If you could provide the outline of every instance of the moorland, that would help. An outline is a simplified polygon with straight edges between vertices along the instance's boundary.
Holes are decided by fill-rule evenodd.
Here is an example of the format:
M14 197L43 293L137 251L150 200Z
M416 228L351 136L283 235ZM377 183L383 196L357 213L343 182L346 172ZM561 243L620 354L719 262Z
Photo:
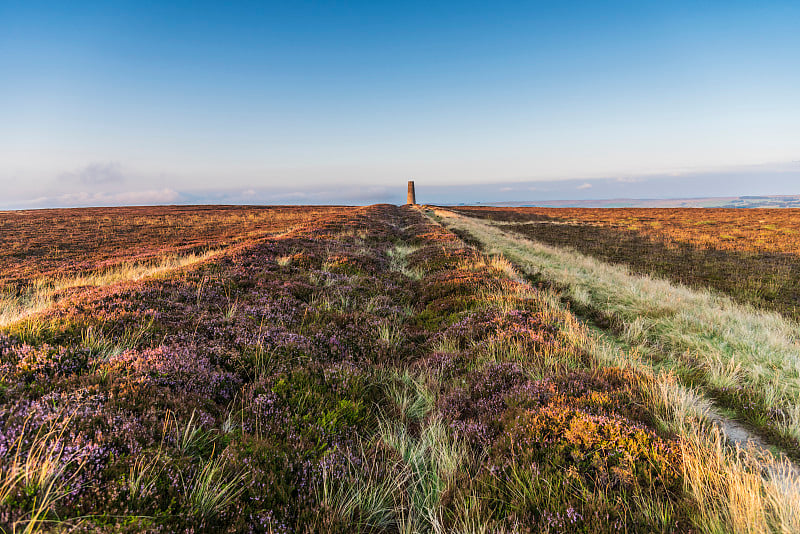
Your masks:
M573 208L484 208L458 208L462 214L510 224L514 231L546 244L571 248L607 262L626 265L635 273L664 277L676 282L697 288L709 287L725 293L742 302L783 313L796 320L800 315L800 209L743 209Z
M709 293L699 280L689 288L661 279L662 308L601 307L595 280L631 285L647 296L655 281L634 270L623 272L555 242L562 249L544 250L535 235L442 209L379 205L355 208L135 208L0 214L0 287L6 312L0 327L0 529L15 532L800 532L800 483L792 457L796 457L796 339L791 310L763 312L769 302ZM714 317L720 306L780 346L781 361L740 358L735 342L722 338L735 351L706 353L708 343L685 349L676 339L706 339L685 324L648 323L692 306ZM760 378L789 385L745 406L745 395L764 388ZM732 440L731 425L740 425L753 440ZM579 266L584 276L564 277L565 265ZM674 310L663 296L672 291L683 300ZM618 286L625 303L638 303Z

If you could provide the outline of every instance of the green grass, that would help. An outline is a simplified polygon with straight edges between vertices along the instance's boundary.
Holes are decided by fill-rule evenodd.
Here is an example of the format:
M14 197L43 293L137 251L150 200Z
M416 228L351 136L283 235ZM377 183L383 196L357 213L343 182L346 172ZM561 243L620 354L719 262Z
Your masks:
M776 313L759 311L712 292L693 290L664 281L630 274L625 267L610 265L570 250L555 248L510 234L479 221L440 211L447 224L471 232L494 252L504 254L525 272L558 285L571 302L586 309L598 311L617 320L622 340L645 353L667 353L669 358L660 360L660 367L697 380L715 396L733 389L744 393L730 393L727 403L749 422L759 423L741 404L756 401L764 411L769 407L780 408L780 414L771 421L762 421L796 442L800 437L800 326Z
M187 492L191 511L202 518L213 516L228 508L238 497L244 489L241 483L245 477L244 473L228 474L226 461L221 455L210 459L203 464L202 468L196 475Z
M636 337L626 336L619 340L601 331L574 323L569 329L574 342L593 358L597 367L611 366L631 369L637 374L636 387L640 389L643 402L655 415L665 430L676 433L680 438L683 476L687 493L696 507L692 522L702 532L797 532L800 528L800 478L796 467L787 459L777 457L758 447L731 448L711 416L713 404L701 391L681 383L671 365L660 366L641 353L651 354L655 347L668 348L667 343L656 338L646 345L635 345ZM561 291L568 291L572 299L600 303L600 294L606 297L606 304L617 303L621 299L633 304L637 312L656 310L650 316L669 317L676 314L664 313L665 303L645 291L654 284L660 288L660 295L673 289L656 280L631 278L624 270L609 267L569 251L556 250L506 233L485 223L459 216L446 210L436 209L430 216L448 226L467 232L482 243L490 253L503 254L523 271L548 281L555 281ZM542 489L523 472L507 491L510 499L542 498ZM733 317L752 319L767 318L759 327L762 332L775 322L781 327L792 329L783 318L736 307L723 299L727 310L737 312ZM642 497L630 502L655 520L662 522L671 515L671 510L656 501ZM537 295L540 305L556 314L563 309L561 294L544 290ZM684 302L682 308L691 304L719 302L719 297L702 292L695 301ZM791 344L792 337L780 336L787 331L779 327L777 339ZM643 332L654 334L659 328L642 328ZM687 296L687 290L677 287L676 294ZM702 311L714 317L715 308L707 308ZM611 295L615 286L623 296ZM598 291L608 286L609 295ZM648 300L653 308L644 306Z

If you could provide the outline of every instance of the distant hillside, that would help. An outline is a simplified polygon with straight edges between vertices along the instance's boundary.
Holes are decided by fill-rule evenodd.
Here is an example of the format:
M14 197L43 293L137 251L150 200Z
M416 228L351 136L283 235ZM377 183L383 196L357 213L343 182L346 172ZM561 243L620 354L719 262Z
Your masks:
M698 208L800 208L800 195L770 196L713 197L673 199L629 199L625 198L593 200L537 200L479 203L481 205L493 206L570 207L605 208L647 207L654 208L679 208L683 207Z

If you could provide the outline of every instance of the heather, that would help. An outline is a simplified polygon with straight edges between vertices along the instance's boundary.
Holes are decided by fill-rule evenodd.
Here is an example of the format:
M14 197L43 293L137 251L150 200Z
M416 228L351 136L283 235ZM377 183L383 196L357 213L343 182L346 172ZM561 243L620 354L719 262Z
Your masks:
M203 261L242 244L257 242L302 226L319 214L337 215L342 208L252 207L218 206L188 208L173 206L128 208L49 210L0 212L0 328L50 308L60 300L85 293L88 289L151 277Z
M492 220L522 235L552 246L566 246L604 261L627 266L634 273L660 277L695 288L711 288L724 293L743 303L778 312L796 320L800 317L799 255L800 212L796 209L702 209L680 208L673 209L611 208L494 208L470 207L457 210L467 215Z
M145 532L685 532L709 530L687 478L685 444L652 402L641 371L605 364L587 349L585 328L571 312L553 306L546 294L521 280L506 261L486 256L414 208L372 207L308 212L302 225L244 241L200 262L140 280L128 280L71 294L41 313L10 324L0 334L0 524L6 531Z
M732 410L740 422L756 430L763 439L798 457L798 421L798 365L800 353L797 324L781 316L738 305L722 295L671 285L667 281L634 276L624 268L602 263L593 258L529 241L509 237L505 246L515 247L513 254L529 274L561 288L563 296L574 308L608 329L621 341L634 346L649 357L654 368L666 369L677 374L685 384L699 387L720 406Z
M595 364L632 370L641 395L640 401L655 418L655 426L677 433L684 484L698 508L695 523L702 531L795 532L800 526L792 517L797 517L800 488L797 464L787 459L787 454L796 458L796 414L795 375L796 357L795 326L780 316L741 307L722 296L671 285L665 281L633 276L626 270L568 250L555 248L506 233L494 226L437 209L430 216L479 243L485 253L498 254L514 262L527 279L536 281L546 310L577 310L584 319L584 328L570 327L576 341ZM650 509L661 517L662 507Z
M182 254L240 243L282 232L300 226L322 214L342 213L342 208L321 207L317 208L282 206L258 207L236 206L156 206L150 207L86 208L51 210L0 211L0 274L0 285L23 285L35 279L105 270L125 262L142 263L167 254Z

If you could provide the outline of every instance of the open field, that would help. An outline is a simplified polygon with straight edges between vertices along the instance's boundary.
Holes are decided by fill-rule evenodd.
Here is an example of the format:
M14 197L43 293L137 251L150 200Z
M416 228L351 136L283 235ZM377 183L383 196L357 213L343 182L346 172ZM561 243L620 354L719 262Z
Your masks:
M600 327L596 335L635 357L625 363L653 376L671 375L675 379L667 389L678 390L689 406L701 407L706 417L719 422L730 440L755 444L764 450L777 446L797 459L800 427L800 325L773 312L758 311L749 306L737 304L727 297L704 290L694 290L665 281L631 274L625 266L608 264L569 248L558 248L523 237L510 226L467 217L453 211L435 209L435 217L448 227L491 254L503 254L531 280L557 289L559 298L591 323ZM619 360L618 355L610 354L610 361Z
M757 448L734 449L727 444L702 392L680 383L678 373L653 368L626 345L596 334L564 306L556 293L528 284L507 259L478 252L421 210L383 205L360 208L308 209L302 217L271 226L267 234L247 235L212 256L135 279L121 279L68 295L44 309L5 324L0 331L0 526L7 531L161 532L800 532L800 480L787 462Z
M322 212L343 211L342 208L281 206L261 207L231 206L158 206L154 207L87 208L46 210L0 211L0 287L26 284L38 278L60 278L110 269L122 264L147 263L166 255L184 255L222 247L235 243L289 229Z
M491 225L442 211L452 228L469 234L493 251L503 253L530 276L560 288L563 297L578 311L649 357L656 368L665 367L677 373L686 384L700 386L723 407L734 411L737 417L797 457L800 449L800 325L773 312L758 311L747 305L738 305L725 296L705 290L694 290L662 280L631 274L626 266L609 264L571 249L553 247L521 236L514 225Z
M301 226L319 214L343 214L344 208L284 207L198 206L189 208L174 206L169 207L97 208L0 212L0 327L49 307L66 297L90 287L99 287L123 281L134 280L207 259L238 243L250 242L288 231Z
M624 264L636 273L660 276L693 287L708 287L724 292L739 301L782 313L795 319L800 318L800 210L794 209L647 209L525 208L470 208L455 210L468 215L510 224L509 228L523 235L553 246L568 247L608 262Z

